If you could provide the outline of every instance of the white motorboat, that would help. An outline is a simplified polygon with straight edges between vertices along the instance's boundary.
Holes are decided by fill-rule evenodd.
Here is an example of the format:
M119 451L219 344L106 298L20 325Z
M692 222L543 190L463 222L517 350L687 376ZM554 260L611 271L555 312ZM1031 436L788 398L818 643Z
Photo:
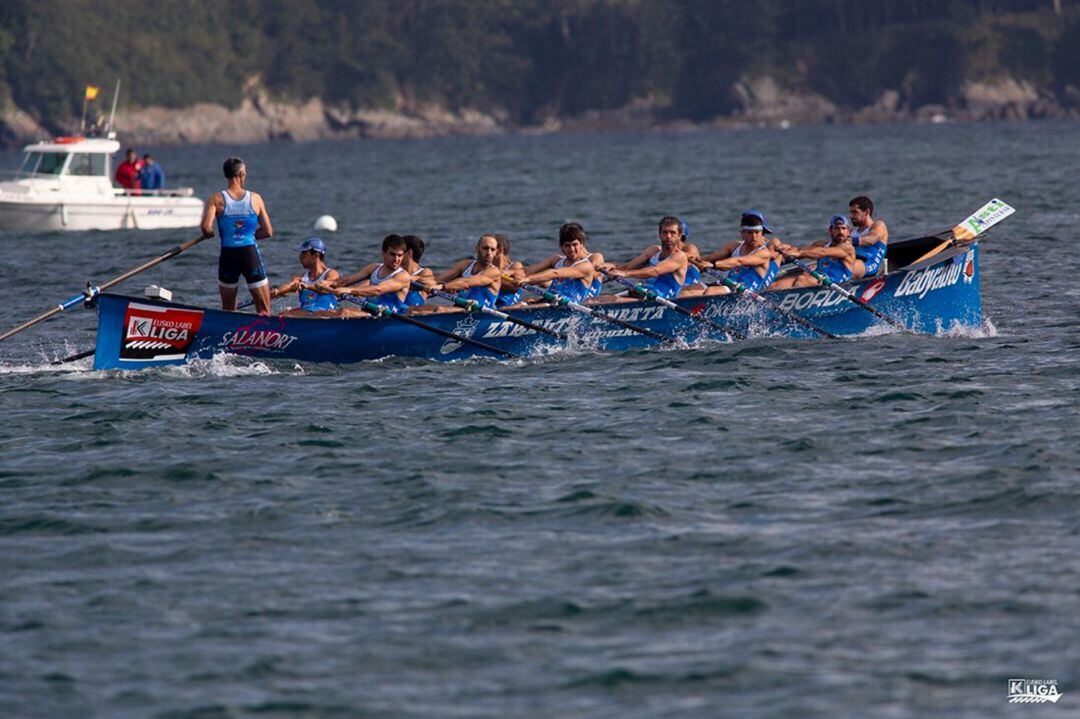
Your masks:
M116 139L76 136L38 142L24 147L25 159L15 179L0 182L0 228L30 231L146 229L197 227L201 223L204 202L195 197L192 188L175 188L160 190L130 190L114 187L112 183L112 155L121 148Z

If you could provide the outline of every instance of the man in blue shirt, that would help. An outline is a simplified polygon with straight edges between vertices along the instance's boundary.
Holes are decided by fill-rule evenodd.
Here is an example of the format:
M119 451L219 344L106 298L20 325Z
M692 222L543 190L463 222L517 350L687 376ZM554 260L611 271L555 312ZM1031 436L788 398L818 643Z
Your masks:
M151 155L148 153L143 155L143 166L139 175L142 190L158 190L164 188L165 177L164 173L160 165L154 161Z

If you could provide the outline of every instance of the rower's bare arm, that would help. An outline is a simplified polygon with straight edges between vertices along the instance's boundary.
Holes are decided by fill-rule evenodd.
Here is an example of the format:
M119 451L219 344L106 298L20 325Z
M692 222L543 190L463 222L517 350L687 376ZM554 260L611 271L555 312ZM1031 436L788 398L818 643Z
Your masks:
M220 193L215 193L206 202L200 228L204 237L209 238L214 236L214 227L217 214L217 209L220 202Z
M736 257L731 257L714 263L714 267L719 270L730 270L742 266L752 267L765 266L772 260L770 254L759 252L754 252L747 255Z
M376 268L378 264L372 263L355 273L344 277L339 276L337 280L332 282L318 283L316 284L326 284L332 287L346 287L360 282L367 279Z
M553 268L558 261L564 257L560 254L555 254L538 263L531 265L526 268L522 267L526 276L530 276L549 269Z
M680 271L684 271L688 263L686 255L683 251L677 251L667 258L652 266L647 266L640 269L628 271L625 273L627 277L646 278L651 278Z
M526 282L533 283L545 282L556 279L591 279L595 272L594 267L589 263L583 262L575 265L549 269L533 274L529 274L525 279Z
M870 231L859 239L857 243L861 246L867 246L879 243L883 243L887 244L888 240L888 230L884 222L880 220L877 220L872 223Z
M739 242L731 242L714 252L700 257L701 261L710 263L729 258Z
M265 203L260 194L252 192L252 207L258 215L259 225L255 233L255 239L268 239L273 237L273 229Z
M464 259L456 263L449 269L437 275L437 282L444 283L459 277L461 276L465 269L472 261L471 259Z
M270 293L271 299L295 292L301 288L301 276L296 276L290 281L272 289Z
M614 265L613 268L628 271L634 271L648 266L648 262L657 252L661 251L660 245L652 245L636 257L621 265Z

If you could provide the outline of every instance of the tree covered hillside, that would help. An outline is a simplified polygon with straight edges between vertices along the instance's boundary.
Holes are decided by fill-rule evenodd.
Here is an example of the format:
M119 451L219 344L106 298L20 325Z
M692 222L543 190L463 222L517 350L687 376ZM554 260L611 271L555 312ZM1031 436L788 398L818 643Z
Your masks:
M353 107L403 108L425 103L502 113L510 122L526 124L646 101L672 118L705 119L737 111L741 99L732 87L739 78L768 75L791 91L819 94L843 109L864 106L892 90L903 107L954 103L964 82L1013 78L1064 96L1070 85L1080 86L1080 4L1070 0L234 0L157 0L148 3L107 0L5 0L0 6L0 96L50 125L79 114L85 84L110 86L116 77L124 78L126 104L178 107L204 101L236 106L248 83L256 82L278 98L301 101L313 97Z

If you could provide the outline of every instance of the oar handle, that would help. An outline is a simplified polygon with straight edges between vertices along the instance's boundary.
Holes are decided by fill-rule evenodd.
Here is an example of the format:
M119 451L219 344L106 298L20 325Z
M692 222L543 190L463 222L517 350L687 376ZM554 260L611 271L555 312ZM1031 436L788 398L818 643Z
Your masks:
M402 314L396 313L383 306L360 297L345 295L341 299L358 305L364 310L381 319L388 319L397 320L424 330L456 341L465 344L477 347L493 354L509 358L516 358L517 355L484 342L433 326Z
M641 283L636 283L624 277L614 277L605 272L605 277L625 286L646 299L670 308L695 320L709 325L722 332L737 339L746 340L748 336L716 321L711 318L697 314L660 295L653 289Z
M775 302L767 298L763 294L751 289L727 276L712 269L704 268L702 271L718 280L737 294L746 294L756 301L766 305L778 313L813 331L831 339L840 339L839 335L830 332L794 312L785 309Z
M825 275L812 268L800 259L794 258L788 258L798 267L812 276L822 285L837 292L850 301L887 323L905 332L914 332L907 326L873 307L850 291L840 286Z
M568 299L539 286L525 283L518 285L526 290L542 297L556 306L568 307L573 310L617 325L632 331L657 340L666 344L678 344L675 339L645 328L633 324Z

